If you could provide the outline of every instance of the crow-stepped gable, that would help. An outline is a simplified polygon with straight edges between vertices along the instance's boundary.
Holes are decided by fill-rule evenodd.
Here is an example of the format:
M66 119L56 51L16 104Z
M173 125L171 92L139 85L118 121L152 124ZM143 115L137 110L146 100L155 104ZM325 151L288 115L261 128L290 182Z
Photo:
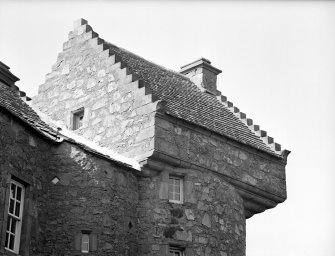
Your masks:
M27 255L126 255L139 256L190 255L245 256L246 219L273 207L286 200L285 168L289 151L282 149L278 143L235 106L217 89L217 76L222 72L204 57L184 66L177 72L162 67L102 39L88 24L86 20L80 19L74 23L74 28L46 79L31 102L14 84L17 78L10 74L8 66L0 65L2 75L7 72L7 80L1 79L0 114L1 134L0 139L2 164L0 190L0 205L5 209L0 218L1 253ZM12 205L22 209L20 213L13 210Z

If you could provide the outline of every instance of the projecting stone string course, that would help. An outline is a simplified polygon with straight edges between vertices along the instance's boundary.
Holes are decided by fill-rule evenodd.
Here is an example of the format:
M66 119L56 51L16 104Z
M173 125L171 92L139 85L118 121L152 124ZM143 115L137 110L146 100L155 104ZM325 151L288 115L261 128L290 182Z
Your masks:
M220 96L217 96L218 100L222 102L222 104L232 111L236 117L240 118L244 124L248 126L254 133L262 139L264 143L265 143L273 150L278 154L284 156L284 157L288 155L290 153L286 150L281 150L281 145L275 142L273 138L269 136L268 136L266 131L260 130L260 126L259 125L255 125L253 124L253 120L249 118L247 118L246 114L242 112L240 112L239 108L235 107L232 102L228 101L227 102L227 97L222 95L218 95Z

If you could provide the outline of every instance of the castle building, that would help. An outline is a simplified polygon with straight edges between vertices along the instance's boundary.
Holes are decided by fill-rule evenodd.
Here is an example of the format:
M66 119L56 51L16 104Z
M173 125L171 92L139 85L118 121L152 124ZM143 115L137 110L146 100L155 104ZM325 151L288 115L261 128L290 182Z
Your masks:
M209 60L202 58L184 66L177 72L164 68L100 38L83 18L74 22L74 28L46 79L45 83L40 85L38 95L31 99L14 84L19 79L11 73L6 65L0 64L0 255L63 255L200 256L245 256L246 219L273 207L286 200L285 168L289 151L285 150L257 125L217 90L217 76L222 71L213 66Z

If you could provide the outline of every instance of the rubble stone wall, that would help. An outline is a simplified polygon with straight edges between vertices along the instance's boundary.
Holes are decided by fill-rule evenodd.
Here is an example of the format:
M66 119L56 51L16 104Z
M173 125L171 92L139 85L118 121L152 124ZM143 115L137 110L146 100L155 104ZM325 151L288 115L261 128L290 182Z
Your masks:
M48 218L48 225L46 228L47 244L46 242L44 252L51 256L53 251L64 252L64 255L74 255L80 251L80 238L82 231L89 231L91 239L90 244L92 251L90 249L90 255L132 255L137 251L137 224L136 213L138 198L138 190L137 179L133 170L128 170L102 159L97 158L77 147L68 143L64 143L55 150L55 172L61 181L58 184L50 186L48 196L48 208L53 210L42 217Z
M47 187L43 185L51 178L48 172L50 153L50 147L46 141L42 139L29 129L24 128L22 124L13 119L11 115L1 110L0 113L0 203L0 239L1 243L0 250L0 255L14 255L4 249L9 199L10 184L11 180L16 178L21 184L25 186L25 195L23 215L25 216L22 225L20 255L28 255L29 251L32 255L40 249L45 238L41 229L46 225L46 220L39 218L41 212L45 209L44 207L48 201L47 194Z
M152 177L142 178L139 183L140 187L140 199L138 215L139 217L139 229L141 232L139 238L139 255L162 256L169 256L169 246L178 246L184 250L186 256L200 255L203 256L245 256L245 220L243 208L243 200L232 186L213 173L187 169L170 168L170 171L164 171ZM182 204L168 202L169 175L178 175L183 178L184 188L184 198Z
M155 145L156 150L180 160L184 161L190 164L199 166L227 176L250 185L274 194L282 198L286 198L285 165L280 160L269 157L261 156L260 153L254 153L254 150L247 150L246 147L242 148L232 141L221 136L217 136L211 133L181 121L178 122L161 118L157 118L156 138Z
M26 191L25 196L20 249L20 255L80 255L81 232L88 232L90 236L90 255L136 255L137 250L137 222L136 213L138 198L138 191L137 178L134 171L97 157L70 143L64 142L60 145L51 144L20 121L14 120L10 114L0 111L0 243L0 255L14 255L4 249L8 206L9 186L11 178L17 178L25 187ZM60 180L56 185L51 182L56 177Z
M53 65L52 72L47 75L45 83L39 86L39 94L33 99L34 103L44 112L48 113L53 119L62 121L71 130L73 112L84 107L84 115L83 126L75 131L79 134L125 155L141 159L150 154L153 148L154 124L154 114L158 103L153 103L151 94L144 87L140 88L140 84L121 63L115 60L115 56L110 56L109 50L104 50L102 44L98 44L100 39L95 36L93 30L86 33L81 29L70 32L69 39L64 45L64 51L58 55L57 62Z

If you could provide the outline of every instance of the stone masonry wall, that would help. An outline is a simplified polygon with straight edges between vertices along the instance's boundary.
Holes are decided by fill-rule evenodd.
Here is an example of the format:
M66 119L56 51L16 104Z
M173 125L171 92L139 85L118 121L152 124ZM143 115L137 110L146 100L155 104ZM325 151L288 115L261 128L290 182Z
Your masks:
M139 218L139 230L141 230L139 241L140 255L161 256L169 256L169 246L181 246L185 251L185 256L245 256L245 220L243 208L243 201L234 188L223 180L218 176L209 172L204 172L187 169L176 169L172 168L154 176L140 179L140 201L138 214ZM171 203L168 200L169 176L171 174L183 177L184 187L184 200L183 204Z
M35 104L44 112L49 113L54 120L62 120L70 129L72 129L72 112L84 107L84 116L83 127L75 131L91 140L97 142L118 152L131 157L135 156L140 159L151 154L154 142L154 115L158 102L153 102L152 96L144 87L140 88L140 84L119 61L115 60L115 56L110 56L109 49L105 50L102 40L98 38L88 25L82 25L69 34L69 40L65 43L63 52L59 54L51 73L47 75L45 83L39 86L39 94L33 99Z
M47 218L46 235L47 239L44 244L43 255L55 255L54 252L63 253L62 255L75 255L80 254L80 245L77 244L82 230L88 230L92 236L92 241L90 255L136 255L137 247L137 227L136 210L138 199L138 190L137 179L133 170L129 170L116 166L105 160L94 157L75 146L68 143L64 143L55 150L56 156L50 166L60 180L58 184L50 186L47 197L48 201L47 208L53 210L40 218Z
M155 147L158 151L186 162L206 168L225 175L232 178L276 195L282 198L286 198L285 165L279 160L268 157L262 157L258 154L252 152L240 147L221 136L215 136L214 135L181 122L175 122L161 118L157 118L156 139Z
M39 218L39 214L43 211L45 205L48 199L44 196L47 194L47 187L43 185L48 181L48 162L50 158L50 147L48 142L38 136L30 130L25 128L8 114L5 112L0 111L0 239L1 243L0 250L0 255L14 255L4 250L5 240L5 235L7 219L9 188L10 180L14 177L20 179L26 186L24 208L24 216L27 216L23 221L21 238L20 255L28 255L29 251L31 256L41 247L40 238L44 235L40 227L46 224L45 220Z
M14 255L4 249L4 243L8 204L7 200L11 175L22 181L26 187L20 250L20 255L80 255L80 243L81 231L90 232L92 251L89 255L136 255L137 247L137 225L136 213L138 198L138 188L135 173L131 170L112 163L87 153L77 146L64 142L60 145L54 145L37 135L20 122L15 121L12 116L0 111L0 242L0 255ZM50 181L56 177L60 180L56 185Z

